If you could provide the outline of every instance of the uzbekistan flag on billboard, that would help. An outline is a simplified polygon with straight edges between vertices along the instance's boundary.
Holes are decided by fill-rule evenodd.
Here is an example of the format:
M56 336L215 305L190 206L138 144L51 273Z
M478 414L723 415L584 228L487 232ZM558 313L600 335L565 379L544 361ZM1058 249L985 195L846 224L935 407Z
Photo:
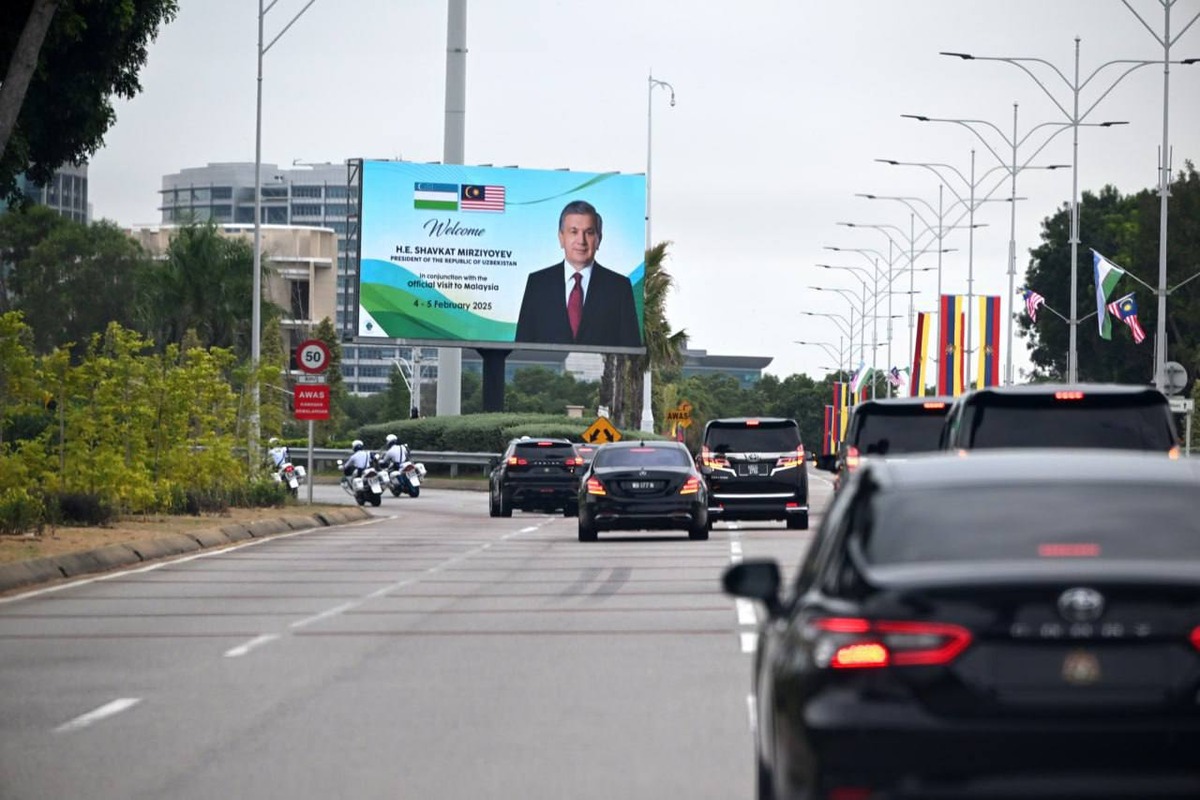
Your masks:
M978 369L976 375L976 388L984 388L1000 384L1000 365L999 354L1001 303L1001 296L980 296L978 309L981 328Z

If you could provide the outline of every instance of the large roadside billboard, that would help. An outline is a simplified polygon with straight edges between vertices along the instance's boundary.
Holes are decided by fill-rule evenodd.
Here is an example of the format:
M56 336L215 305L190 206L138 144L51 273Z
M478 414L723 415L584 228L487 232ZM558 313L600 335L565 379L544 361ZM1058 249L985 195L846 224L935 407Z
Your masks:
M383 338L435 345L494 348L511 347L582 352L643 352L645 176L364 160L361 179L361 220L357 333L361 339Z

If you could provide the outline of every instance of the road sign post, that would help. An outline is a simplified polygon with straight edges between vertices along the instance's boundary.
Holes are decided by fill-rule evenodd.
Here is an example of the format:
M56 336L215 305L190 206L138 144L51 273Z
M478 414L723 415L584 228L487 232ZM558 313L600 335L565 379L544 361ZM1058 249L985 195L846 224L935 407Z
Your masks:
M607 418L601 416L596 419L585 431L582 437L584 441L590 444L603 444L621 441L622 435L612 424Z
M308 454L307 495L308 505L312 504L313 471L314 425L314 420L328 420L330 416L330 387L325 381L325 374L331 362L331 356L328 346L320 339L307 339L298 344L295 353L296 366L305 374L301 376L302 381L296 385L293 397L294 416L298 420L308 420Z

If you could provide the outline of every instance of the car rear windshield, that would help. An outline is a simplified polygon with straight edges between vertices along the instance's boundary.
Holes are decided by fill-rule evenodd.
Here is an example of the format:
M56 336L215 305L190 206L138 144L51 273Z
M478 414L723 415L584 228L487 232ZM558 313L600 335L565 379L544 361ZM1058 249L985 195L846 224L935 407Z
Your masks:
M801 444L798 428L794 423L769 423L763 422L756 425L748 425L744 423L710 425L708 429L705 444L712 451L724 453L744 453L748 452L763 453L795 451Z
M676 447L647 447L614 448L601 450L596 453L593 462L596 468L619 467L689 467L692 463L690 455L685 451Z
M541 444L537 442L516 444L515 451L525 458L530 459L545 459L550 458L557 459L574 458L576 453L572 444L553 442Z
M1015 398L993 399L973 407L965 444L972 448L1037 447L1072 447L1167 451L1176 444L1167 407L1159 399L1140 395L1115 397L1110 395L1070 400L1056 400L1052 398Z
M1155 485L1132 482L1121 484L1065 484L906 490L902 493L880 493L873 499L861 525L860 541L868 563L883 565L943 562L1019 561L1064 558L1163 560L1200 559L1200 515L1196 511L1195 486Z
M939 439L945 418L945 408L933 411L918 407L908 408L873 408L859 415L853 443L862 454L876 454L883 455L932 451L939 449Z

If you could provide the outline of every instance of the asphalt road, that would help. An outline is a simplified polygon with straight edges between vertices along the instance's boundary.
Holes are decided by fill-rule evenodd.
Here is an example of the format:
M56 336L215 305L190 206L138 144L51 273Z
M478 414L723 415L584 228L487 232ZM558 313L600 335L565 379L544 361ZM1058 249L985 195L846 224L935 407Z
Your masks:
M598 544L579 544L573 519L517 512L511 519L489 519L483 492L423 489L421 498L386 498L369 522L308 531L0 600L0 798L69 798L153 800L388 798L750 798L754 792L748 708L754 611L720 593L719 574L733 559L773 555L793 570L811 535L774 524L718 524L708 542L689 542L684 534L602 534ZM831 493L824 473L811 473L814 526ZM353 502L337 486L317 486L315 500Z

